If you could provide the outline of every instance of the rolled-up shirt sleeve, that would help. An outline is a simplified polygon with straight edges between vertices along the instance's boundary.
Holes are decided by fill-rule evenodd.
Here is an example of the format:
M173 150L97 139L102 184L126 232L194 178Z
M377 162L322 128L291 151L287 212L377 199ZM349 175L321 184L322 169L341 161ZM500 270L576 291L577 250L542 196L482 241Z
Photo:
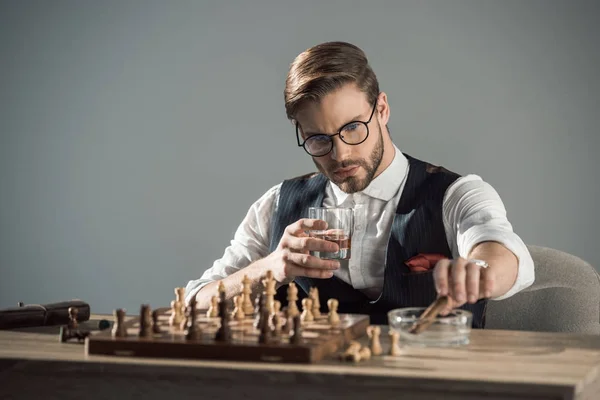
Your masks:
M199 279L189 281L186 287L185 299L186 303L201 289L209 283L222 279L234 273L255 261L266 257L269 253L271 217L279 195L280 184L271 188L260 197L256 202L252 204L245 217L237 228L233 238L220 259L215 260L212 266L204 272Z
M513 230L512 224L508 220L505 207L497 191L489 184L476 175L468 175L458 179L448 189L445 195L443 206L444 224L449 245L454 257L462 257L467 258L472 248L479 243L487 241L499 242L516 255L518 259L518 272L514 285L504 294L491 300L499 300L507 298L530 286L534 281L535 277L533 260L525 243Z

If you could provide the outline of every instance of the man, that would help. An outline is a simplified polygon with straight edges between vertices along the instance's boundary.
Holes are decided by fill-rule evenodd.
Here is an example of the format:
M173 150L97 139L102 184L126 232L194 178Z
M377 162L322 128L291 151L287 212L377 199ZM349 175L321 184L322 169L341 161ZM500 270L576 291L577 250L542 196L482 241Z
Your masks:
M513 232L501 200L495 190L476 175L461 176L404 154L392 142L387 126L391 113L385 92L380 92L377 79L362 50L348 43L334 42L320 44L301 53L290 66L284 93L286 113L295 126L298 143L312 159L319 172L284 181L269 190L253 204L223 256L197 280L189 281L186 290L186 300L195 295L200 307L209 307L211 296L216 295L218 282L223 281L228 299L240 293L245 275L257 290L267 270L272 270L280 288L279 299L286 299L282 289L293 280L306 294L312 286L318 287L322 306L328 298L338 298L340 312L368 313L373 323L386 323L388 310L401 307L429 305L437 296L448 295L451 301L444 313L456 306L473 311L473 327L484 327L485 302L509 297L532 284L534 279L533 261L523 241ZM355 218L351 260L324 260L310 255L310 251L337 251L337 244L308 236L308 230L325 228L323 221L306 219L309 206L354 207Z

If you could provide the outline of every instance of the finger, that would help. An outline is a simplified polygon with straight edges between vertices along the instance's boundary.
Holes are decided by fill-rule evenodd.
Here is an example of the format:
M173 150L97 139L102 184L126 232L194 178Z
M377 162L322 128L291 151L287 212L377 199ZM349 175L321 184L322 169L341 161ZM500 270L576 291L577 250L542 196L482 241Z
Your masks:
M451 290L451 296L456 302L456 306L459 307L465 303L466 299L465 281L466 275L466 260L461 257L453 261L450 273L452 281Z
M327 224L324 220L303 218L286 227L285 232L292 236L296 236L310 230L323 230L327 228Z
M448 278L448 271L450 266L451 260L447 259L441 259L436 265L433 273L436 290L439 296L444 296L448 295L449 291L448 289L449 285Z
M480 271L481 267L473 263L468 263L466 267L466 285L467 301L472 304L478 300L479 296L479 291Z
M339 269L340 265L339 260L332 260L322 259L318 257L303 253L298 253L290 252L286 254L284 261L297 265L305 269L313 269L330 271Z
M494 272L488 268L481 269L480 273L481 277L480 281L480 291L484 298L490 298L492 295L494 289L495 283L496 278Z
M318 269L312 268L307 268L289 261L286 265L286 272L285 270L287 276L303 276L312 278L323 279L327 279L333 276L333 270Z
M440 315L445 316L449 314L455 307L456 305L454 300L450 297L448 297L448 301L445 307L441 310Z
M295 251L302 252L312 251L331 252L335 252L339 251L339 247L337 243L330 241L318 238L310 237L303 237L287 236L284 240L284 247Z

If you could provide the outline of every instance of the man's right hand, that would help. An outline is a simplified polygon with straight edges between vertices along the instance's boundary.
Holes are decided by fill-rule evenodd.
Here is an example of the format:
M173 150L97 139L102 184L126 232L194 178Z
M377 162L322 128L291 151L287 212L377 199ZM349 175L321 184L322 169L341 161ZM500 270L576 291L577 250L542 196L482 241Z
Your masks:
M278 282L288 282L299 276L324 279L333 277L333 271L340 267L339 261L322 259L318 257L310 255L310 251L335 252L339 250L338 245L333 242L309 236L305 231L316 230L323 230L327 228L327 223L323 220L303 218L288 226L287 226L276 250L263 260L268 268L272 270L275 278Z

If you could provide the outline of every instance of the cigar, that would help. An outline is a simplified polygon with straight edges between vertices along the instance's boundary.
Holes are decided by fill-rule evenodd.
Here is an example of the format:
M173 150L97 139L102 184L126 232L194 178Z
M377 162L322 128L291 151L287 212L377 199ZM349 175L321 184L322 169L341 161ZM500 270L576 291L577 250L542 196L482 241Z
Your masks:
M409 333L416 334L422 333L426 329L434 322L437 316L447 305L449 300L447 296L442 296L437 299L425 310L417 321L413 325L409 330Z

